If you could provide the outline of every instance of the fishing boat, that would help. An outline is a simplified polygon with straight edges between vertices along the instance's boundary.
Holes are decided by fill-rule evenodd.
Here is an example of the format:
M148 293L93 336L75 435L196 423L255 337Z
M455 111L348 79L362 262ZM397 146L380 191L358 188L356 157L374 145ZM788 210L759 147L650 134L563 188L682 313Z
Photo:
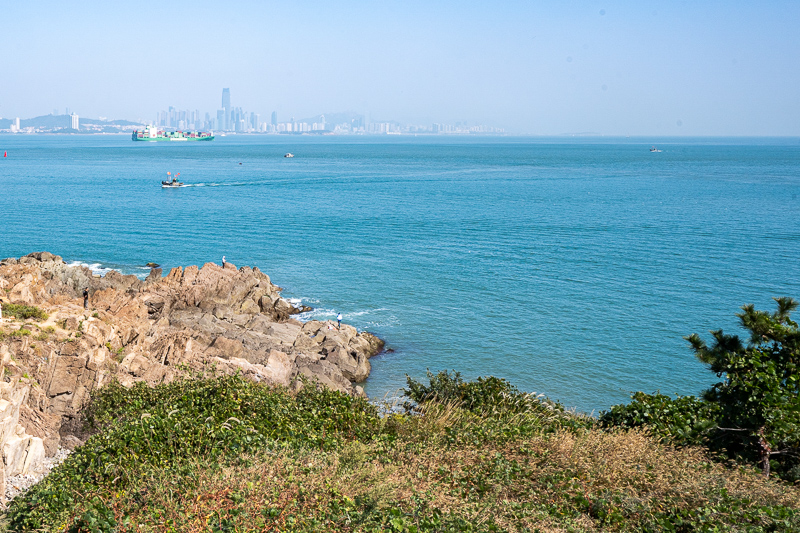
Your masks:
M162 188L176 188L188 186L188 185L182 182L178 181L178 177L181 173L176 173L175 175L171 175L171 172L167 172L168 176L172 176L171 179L169 177L167 181L161 181Z
M295 156L291 153L287 153L283 156L286 158L292 158Z
M663 152L659 149L658 149L654 146L653 145L650 149L650 152L654 152L652 153L659 152Z

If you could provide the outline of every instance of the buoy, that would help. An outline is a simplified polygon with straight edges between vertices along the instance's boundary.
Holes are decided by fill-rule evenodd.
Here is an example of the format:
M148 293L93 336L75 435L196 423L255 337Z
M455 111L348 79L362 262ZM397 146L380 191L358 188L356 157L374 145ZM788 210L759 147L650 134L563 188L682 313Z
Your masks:
M7 157L7 151L4 151L4 158Z

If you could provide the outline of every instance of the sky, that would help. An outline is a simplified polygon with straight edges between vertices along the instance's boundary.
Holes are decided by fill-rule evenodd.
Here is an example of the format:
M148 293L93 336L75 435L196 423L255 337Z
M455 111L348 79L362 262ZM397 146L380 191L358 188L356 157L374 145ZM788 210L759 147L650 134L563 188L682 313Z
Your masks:
M80 116L150 121L169 106L214 114L221 104L222 87L230 88L232 105L261 114L264 121L276 110L281 121L349 110L368 115L370 121L395 121L408 124L463 123L503 128L512 133L540 135L580 134L701 136L705 135L800 136L800 7L799 1L493 1L446 0L316 1L234 1L172 0L124 2L4 1L0 31L0 118L29 118L69 109Z

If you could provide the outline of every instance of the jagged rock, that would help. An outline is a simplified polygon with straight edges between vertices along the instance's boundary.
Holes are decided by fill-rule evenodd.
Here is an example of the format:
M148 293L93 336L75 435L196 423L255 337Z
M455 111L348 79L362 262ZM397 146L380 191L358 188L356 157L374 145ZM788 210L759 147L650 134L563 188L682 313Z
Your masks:
M242 355L244 351L244 348L241 342L242 341L230 339L220 336L215 338L211 346L217 355L223 359L230 359L235 358L242 359Z
M275 299L273 306L273 315L277 321L288 319L292 314L297 314L297 309L292 306L288 301L282 298Z
M61 446L66 449L71 451L80 446L83 445L83 441L79 438L73 435L67 435L61 439Z
M338 345L328 353L325 359L338 367L343 375L350 381L361 382L367 378L371 370L371 366L366 355L362 353L360 354L354 350L349 351L343 347Z
M154 267L149 274L145 280L145 283L152 283L160 280L162 276L162 269L160 268Z
M29 283L21 282L14 286L8 294L8 296L11 302L18 305L34 305L36 301L32 293L31 294Z

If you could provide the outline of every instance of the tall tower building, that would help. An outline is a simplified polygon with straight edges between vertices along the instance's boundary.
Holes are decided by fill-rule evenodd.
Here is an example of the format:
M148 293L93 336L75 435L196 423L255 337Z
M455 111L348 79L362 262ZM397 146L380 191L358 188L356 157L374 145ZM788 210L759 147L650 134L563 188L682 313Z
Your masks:
M222 107L225 113L225 120L223 125L221 129L228 130L232 129L231 113L230 90L229 88L223 88L222 95Z
M79 116L76 114L72 114L71 116L70 114L71 124L71 129L79 130Z
M223 88L222 95L222 108L225 109L230 109L231 105L230 104L230 89L228 88Z
M278 122L277 115L277 111L273 111L271 115L271 123L273 126L277 126Z

